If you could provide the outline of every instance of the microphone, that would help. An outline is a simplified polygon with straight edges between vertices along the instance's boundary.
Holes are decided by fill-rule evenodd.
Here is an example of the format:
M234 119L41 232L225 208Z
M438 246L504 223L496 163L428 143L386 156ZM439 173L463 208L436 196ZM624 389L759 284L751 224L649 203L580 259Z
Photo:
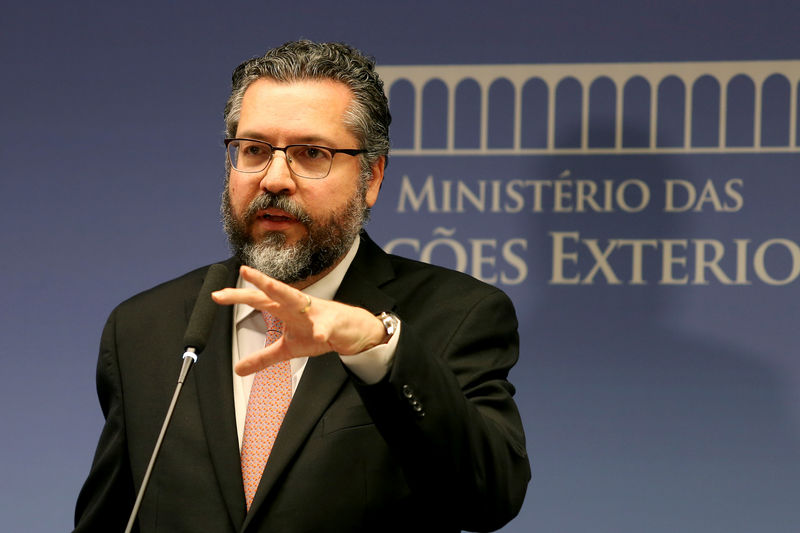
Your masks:
M223 288L228 278L228 270L226 266L218 263L211 266L208 270L191 315L184 337L184 348L194 348L194 353L199 354L205 347L218 305L211 298L211 293Z
M193 363L197 362L197 356L205 347L217 309L217 305L211 298L211 293L223 288L228 278L228 269L222 264L211 265L208 270L191 314L184 336L184 346L186 351L183 355L183 363L172 399L152 454L126 528L125 533L131 533L159 451L185 379Z

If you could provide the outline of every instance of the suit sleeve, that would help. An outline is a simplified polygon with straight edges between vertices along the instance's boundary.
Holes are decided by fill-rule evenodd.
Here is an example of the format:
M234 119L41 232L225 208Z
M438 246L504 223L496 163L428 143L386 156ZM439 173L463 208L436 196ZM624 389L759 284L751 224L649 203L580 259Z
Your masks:
M107 532L124 531L135 497L135 491L128 459L125 422L120 374L117 358L115 327L115 313L112 313L103 330L97 369L97 391L105 422L89 474L78 497L75 513L75 533L102 531Z
M468 530L492 530L501 527L519 512L530 477L530 469L520 417L513 399L514 389L507 379L508 372L518 359L517 321L511 301L499 290L493 289L472 301L462 298L427 306L418 316L401 317L403 327L392 367L387 377L376 385L358 384L358 390L376 425L399 462L411 490L437 501L436 508L451 515L448 521Z

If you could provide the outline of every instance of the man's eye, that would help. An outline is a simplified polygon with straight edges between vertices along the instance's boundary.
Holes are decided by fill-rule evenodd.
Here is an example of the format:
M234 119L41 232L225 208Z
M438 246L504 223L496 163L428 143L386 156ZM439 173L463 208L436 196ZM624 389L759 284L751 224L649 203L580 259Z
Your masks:
M303 156L308 159L317 159L323 157L323 153L320 149L313 147L307 147L304 151Z
M257 156L265 154L266 152L265 148L259 145L251 144L252 145L247 145L243 147L243 153L250 156Z

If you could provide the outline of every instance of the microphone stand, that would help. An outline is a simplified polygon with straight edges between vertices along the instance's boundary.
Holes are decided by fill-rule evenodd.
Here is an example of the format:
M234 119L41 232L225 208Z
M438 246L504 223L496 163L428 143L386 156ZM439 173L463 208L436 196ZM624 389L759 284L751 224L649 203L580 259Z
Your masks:
M149 482L152 471L166 432L171 420L174 409L182 389L183 384L189 371L197 359L196 351L194 347L188 347L183 355L183 362L176 387L163 424L148 465L133 508L124 533L131 533L134 524L142 501Z

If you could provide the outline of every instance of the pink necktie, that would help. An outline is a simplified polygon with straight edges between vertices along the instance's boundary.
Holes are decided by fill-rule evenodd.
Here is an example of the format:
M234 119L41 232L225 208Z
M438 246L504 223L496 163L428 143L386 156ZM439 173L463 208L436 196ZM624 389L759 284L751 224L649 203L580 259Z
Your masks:
M276 437L291 400L291 373L290 362L286 360L272 365L256 373L249 397L245 421L241 454L241 464L247 509L249 510ZM267 328L265 347L279 339L282 333L282 322L267 312L263 312Z

